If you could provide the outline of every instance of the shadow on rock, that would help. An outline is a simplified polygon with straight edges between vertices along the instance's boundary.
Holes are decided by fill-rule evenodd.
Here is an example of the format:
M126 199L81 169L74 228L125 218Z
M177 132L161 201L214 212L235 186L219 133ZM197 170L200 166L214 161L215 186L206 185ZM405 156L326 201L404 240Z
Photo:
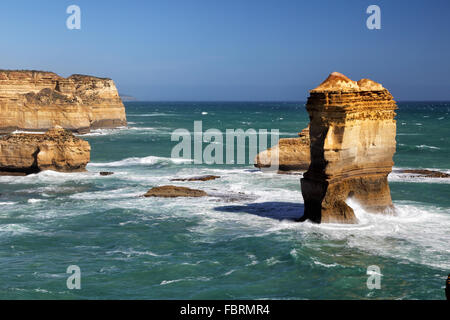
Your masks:
M291 220L296 221L302 217L304 210L304 206L302 203L286 202L263 202L261 203L251 203L243 205L237 205L216 207L215 210L225 212L243 212L255 215L262 217L270 218L278 220Z

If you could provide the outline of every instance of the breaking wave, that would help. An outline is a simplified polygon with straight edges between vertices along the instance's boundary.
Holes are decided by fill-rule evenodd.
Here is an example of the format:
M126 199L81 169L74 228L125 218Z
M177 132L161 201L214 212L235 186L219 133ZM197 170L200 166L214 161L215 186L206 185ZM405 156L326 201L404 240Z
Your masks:
M102 163L92 163L88 164L88 167L121 167L132 166L144 165L167 164L183 164L190 163L194 160L190 159L176 158L172 158L153 156L149 156L145 157L132 157L117 161Z

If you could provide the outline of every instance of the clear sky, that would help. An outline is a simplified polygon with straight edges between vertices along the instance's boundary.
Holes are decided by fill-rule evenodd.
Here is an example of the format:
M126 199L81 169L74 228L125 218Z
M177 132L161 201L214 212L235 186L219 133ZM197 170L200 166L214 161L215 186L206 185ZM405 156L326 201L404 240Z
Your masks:
M335 0L326 1L274 0L150 0L144 1L42 0L38 1L4 0L0 2L0 69L32 69L53 71L64 76L79 73L110 77L115 81L121 93L132 95L143 100L306 100L309 90L318 85L332 71L342 72L354 80L369 78L382 83L399 100L450 100L450 0L415 1ZM381 30L369 30L366 26L366 7L375 3L381 7ZM81 30L67 30L66 25L66 9L71 3L81 7Z

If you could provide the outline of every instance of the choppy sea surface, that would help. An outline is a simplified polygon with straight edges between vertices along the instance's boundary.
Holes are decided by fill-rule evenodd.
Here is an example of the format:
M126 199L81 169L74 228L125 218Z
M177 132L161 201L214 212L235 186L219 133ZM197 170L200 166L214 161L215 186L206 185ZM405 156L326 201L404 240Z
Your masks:
M389 177L392 196L398 214L394 217L366 213L356 203L352 204L360 223L353 225L299 223L292 221L303 214L303 202L298 175L283 175L255 170L251 164L207 165L171 159L171 150L178 142L170 140L172 131L181 127L193 132L194 120L202 120L203 129L279 129L281 137L294 137L309 122L303 103L252 102L210 103L128 102L126 106L128 127L110 130L96 130L82 137L91 143L91 162L86 173L59 173L48 171L23 177L0 177L0 299L337 299L445 299L445 281L450 271L450 179L420 178L398 171L407 168L428 168L450 173L450 102L400 102L397 118L397 148L394 171ZM141 197L150 187L172 184L206 190L212 197L170 199ZM69 290L66 285L67 267L75 264L81 268L81 290ZM382 275L380 289L369 290L367 286L367 267L377 265ZM199 182L170 182L173 178L197 176L207 174L220 175L218 180ZM100 176L99 171L112 171L114 175Z

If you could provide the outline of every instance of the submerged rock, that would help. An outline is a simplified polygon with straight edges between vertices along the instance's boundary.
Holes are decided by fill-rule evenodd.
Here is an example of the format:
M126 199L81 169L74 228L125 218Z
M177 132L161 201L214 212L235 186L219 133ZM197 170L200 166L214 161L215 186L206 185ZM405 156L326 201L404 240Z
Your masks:
M103 171L99 173L101 176L107 176L112 175L115 173L113 172L109 172Z
M279 143L275 146L259 153L255 158L254 162L254 166L260 168L267 168L271 166L272 160L272 153L278 151L279 164L278 169L281 172L290 171L307 170L310 163L310 158L309 125L299 133L297 138L283 138L279 139Z
M346 199L351 196L369 212L392 212L393 207L387 177L392 170L395 147L396 126L395 115L396 104L388 90L378 83L365 79L356 82L335 71L320 85L310 92L306 108L310 117L311 165L301 181L301 187L305 205L303 220L308 219L318 223L323 222L353 223L357 222L353 209L346 204Z
M36 71L28 71L0 70L0 133L9 133L15 130L42 131L48 130L55 125L59 125L69 130L84 133L97 128L112 128L126 125L125 108L120 98L114 83L112 79L81 75L74 75L64 78L52 72Z
M187 178L176 178L169 180L172 181L205 181L214 180L220 178L220 176L210 175L206 175L204 176L199 176Z
M143 197L201 197L209 195L202 190L192 189L186 187L182 187L176 186L169 185L165 186L154 187L147 192Z
M65 172L71 172L84 171L87 164L90 160L90 146L88 142L76 137L70 132L60 127L56 127L49 130L44 134L14 134L3 136L0 140L0 171L14 175L18 175L36 173L45 170L51 170Z
M433 170L421 169L408 169L406 170L401 170L398 172L405 173L416 174L420 176L431 178L450 178L450 174L449 174L442 172Z

